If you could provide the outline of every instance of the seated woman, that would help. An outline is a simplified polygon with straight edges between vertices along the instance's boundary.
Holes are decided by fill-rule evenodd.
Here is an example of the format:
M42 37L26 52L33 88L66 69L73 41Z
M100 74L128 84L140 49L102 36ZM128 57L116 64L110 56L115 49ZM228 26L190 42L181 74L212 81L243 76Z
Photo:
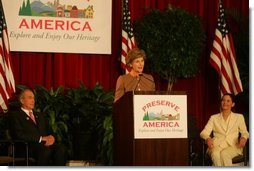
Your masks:
M210 156L214 166L232 166L232 158L242 153L244 147L249 136L243 115L241 114L235 113L230 110L235 106L234 97L232 94L226 94L222 97L221 104L221 112L217 114L212 115L209 120L205 127L200 134L201 138L203 138L208 146L208 151L207 151ZM213 137L211 137L211 133L213 133ZM239 140L239 132L241 136Z

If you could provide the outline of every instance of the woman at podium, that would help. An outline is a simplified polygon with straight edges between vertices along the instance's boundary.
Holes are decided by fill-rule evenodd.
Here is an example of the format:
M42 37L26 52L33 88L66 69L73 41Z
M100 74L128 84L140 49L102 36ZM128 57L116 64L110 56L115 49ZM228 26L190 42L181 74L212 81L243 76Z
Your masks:
M115 96L114 102L115 102L123 96L126 92L131 91L155 91L155 84L152 75L143 73L146 57L145 51L137 48L133 48L135 49L130 50L126 58L126 65L130 68L130 72L127 74L119 76L116 83Z

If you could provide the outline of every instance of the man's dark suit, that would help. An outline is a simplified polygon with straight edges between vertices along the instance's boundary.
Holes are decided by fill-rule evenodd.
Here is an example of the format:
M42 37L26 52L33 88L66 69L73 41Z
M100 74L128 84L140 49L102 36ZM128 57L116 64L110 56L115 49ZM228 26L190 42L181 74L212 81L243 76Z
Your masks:
M49 146L45 146L43 142L39 143L41 135L42 136L53 135L53 133L50 128L48 123L46 122L45 117L42 113L38 113L34 112L34 114L36 121L36 125L32 120L24 111L20 109L19 111L9 113L9 117L10 131L12 138L19 140L23 140L29 142L29 146L31 154L36 160L38 165L42 166L45 165L47 166L50 165L50 160L52 165L58 165L56 166L65 165L66 161L66 147L61 144L57 144L56 141L53 145Z

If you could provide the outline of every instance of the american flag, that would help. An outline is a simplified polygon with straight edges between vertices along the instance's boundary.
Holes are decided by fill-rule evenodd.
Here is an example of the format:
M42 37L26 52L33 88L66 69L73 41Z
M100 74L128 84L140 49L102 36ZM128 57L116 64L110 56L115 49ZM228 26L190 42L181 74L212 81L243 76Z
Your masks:
M7 110L8 102L8 100L11 96L14 91L15 93L15 83L12 70L10 58L9 47L9 41L4 13L2 3L2 1L1 0L0 7L0 108L3 110Z
M213 43L213 47L211 51L210 59L210 63L216 70L220 76L220 89L221 95L225 94L226 93L231 93L236 95L241 92L243 91L242 85L239 73L236 62L235 50L234 47L233 38L231 34L228 30L225 17L225 11L223 5L223 1L221 0L219 6L219 15L218 20L217 27L215 31L215 37Z
M123 7L122 24L122 44L121 61L121 65L123 69L125 69L126 72L128 72L130 68L126 65L125 59L127 55L130 50L136 47L136 42L134 37L132 24L131 19L130 11L129 8L129 4L128 0L123 0Z

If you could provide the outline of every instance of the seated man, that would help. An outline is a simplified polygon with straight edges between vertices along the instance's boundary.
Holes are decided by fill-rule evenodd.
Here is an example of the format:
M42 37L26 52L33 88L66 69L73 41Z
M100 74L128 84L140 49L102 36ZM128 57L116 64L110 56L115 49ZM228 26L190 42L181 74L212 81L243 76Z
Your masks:
M29 143L29 150L31 157L35 158L38 166L47 166L52 165L59 166L63 166L66 164L67 154L66 147L62 144L58 144L55 142L55 138L51 129L46 121L44 114L35 112L33 111L35 103L35 99L33 91L29 89L25 89L20 93L19 100L21 104L21 108L18 111L9 113L10 131L13 139L19 140L23 140Z

